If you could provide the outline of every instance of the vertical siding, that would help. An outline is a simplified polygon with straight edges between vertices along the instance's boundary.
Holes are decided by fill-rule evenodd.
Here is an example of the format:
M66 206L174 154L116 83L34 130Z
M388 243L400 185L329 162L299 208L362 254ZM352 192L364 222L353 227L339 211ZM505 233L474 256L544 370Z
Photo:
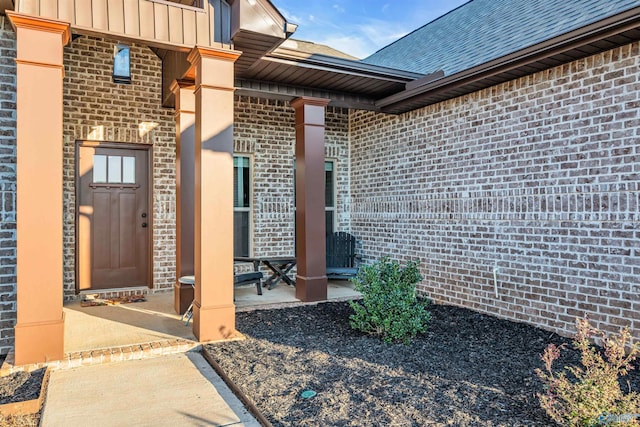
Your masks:
M154 12L155 38L156 40L167 41L169 40L169 32L168 25L169 21L168 14L168 6L159 4L154 4Z
M140 34L139 6L139 0L124 0L124 32L128 34Z
M184 38L183 36L184 32L183 25L183 14L181 9L175 8L169 8L169 40L172 42L182 42Z
M191 45L195 45L197 40L196 35L195 27L190 23L195 22L196 16L196 11L191 11L185 10L182 15L183 23L183 32L184 44Z
M153 19L140 19L140 35L145 38L154 38L155 34L154 24ZM154 4L146 1L139 2L139 17L150 17L154 16Z
M64 2L59 2L58 7L58 15L59 19L63 21L70 22L74 21L75 17L75 2L69 1L62 1Z
M134 38L153 40L174 44L192 46L196 44L207 46L213 45L214 24L214 6L206 2L205 10L199 11L170 4L155 3L148 0L21 0L17 7L19 12L69 22L71 26L97 30Z
M108 0L107 4L108 8L108 25L110 32L125 33L125 29L124 8L123 0Z
M83 27L91 28L93 26L92 19L92 9L90 1L80 1L75 3L76 8L75 21L75 25Z
M58 0L40 0L40 15L49 18L56 18L58 15Z
M211 40L209 28L209 19L207 14L203 13L196 13L196 37L198 45L211 45ZM210 5L208 7L212 9Z
M108 30L108 19L107 0L91 0L92 8L93 28L101 30Z
M26 14L37 15L39 14L39 0L20 0L19 7L21 12Z

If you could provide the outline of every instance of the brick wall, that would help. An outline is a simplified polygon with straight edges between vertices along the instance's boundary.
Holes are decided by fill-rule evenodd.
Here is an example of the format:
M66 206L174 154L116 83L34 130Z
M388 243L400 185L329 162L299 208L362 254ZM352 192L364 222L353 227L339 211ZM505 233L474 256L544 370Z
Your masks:
M161 108L162 75L161 61L149 48L134 44L130 46L132 85L114 84L111 77L112 71L114 41L83 36L72 41L64 50L65 75L64 86L64 160L65 164L64 187L64 218L65 254L64 286L65 298L72 298L75 293L75 146L75 140L89 139L131 143L152 144L152 156L150 160L153 173L153 289L171 288L175 279L175 129L174 110Z
M351 141L352 229L361 241L367 262L387 254L405 260L419 258L425 279L420 289L439 303L463 306L501 317L534 324L565 334L573 332L575 317L587 315L606 331L617 331L621 325L631 325L636 338L640 336L640 118L639 44L633 44L399 116L358 111L350 115Z
M16 319L16 192L16 97L15 36L8 21L4 16L0 16L0 354L6 354L13 347L14 337L13 327Z
M235 109L234 140L236 154L248 154L252 157L253 187L253 242L254 254L262 256L273 256L290 255L294 253L294 218L295 212L293 171L295 143L295 123L294 110L287 102L244 97L237 97ZM348 111L344 109L328 107L326 113L325 144L325 156L327 160L335 160L337 175L337 229L343 230L348 229Z

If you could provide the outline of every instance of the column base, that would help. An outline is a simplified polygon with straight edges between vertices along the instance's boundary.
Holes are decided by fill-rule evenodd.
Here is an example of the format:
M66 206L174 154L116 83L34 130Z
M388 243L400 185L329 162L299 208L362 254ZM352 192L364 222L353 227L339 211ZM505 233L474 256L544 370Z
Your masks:
M312 277L305 277L298 275L296 278L295 297L304 302L308 302L327 301L327 294L328 280L326 276Z
M235 328L235 304L211 307L201 307L199 302L194 302L193 313L193 333L199 342L217 341L229 339L234 337L236 333Z
M62 318L56 321L20 324L16 324L14 329L15 335L15 366L62 360L64 359L64 313L62 313Z
M174 285L174 309L177 313L181 315L185 313L194 298L194 290L192 285L188 284L182 284L177 281Z

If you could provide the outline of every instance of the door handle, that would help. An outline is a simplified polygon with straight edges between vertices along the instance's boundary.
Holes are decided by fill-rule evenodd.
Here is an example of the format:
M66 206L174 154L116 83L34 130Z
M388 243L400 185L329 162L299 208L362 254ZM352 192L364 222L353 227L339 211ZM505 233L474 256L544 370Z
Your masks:
M146 218L147 216L147 214L145 213L143 213L141 214L142 218Z
M143 223L142 224L142 228L147 228L148 224L145 222Z

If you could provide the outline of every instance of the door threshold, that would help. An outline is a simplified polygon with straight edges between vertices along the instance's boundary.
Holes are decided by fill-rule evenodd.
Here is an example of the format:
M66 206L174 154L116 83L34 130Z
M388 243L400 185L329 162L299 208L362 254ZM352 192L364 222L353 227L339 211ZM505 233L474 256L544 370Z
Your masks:
M81 298L86 295L95 295L101 298L110 298L136 295L143 294L145 295L150 293L153 289L146 286L141 286L137 287L133 287L113 288L106 289L86 290L81 291L77 296Z

